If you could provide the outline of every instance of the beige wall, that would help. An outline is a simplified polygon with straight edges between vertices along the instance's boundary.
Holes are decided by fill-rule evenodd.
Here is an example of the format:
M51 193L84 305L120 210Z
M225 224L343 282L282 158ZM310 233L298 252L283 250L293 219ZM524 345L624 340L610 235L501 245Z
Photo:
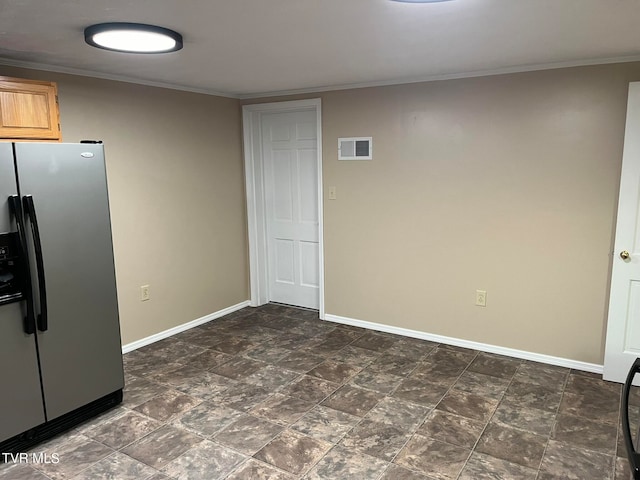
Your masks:
M322 93L322 97L326 292L326 311L330 314L571 359L602 364L614 228L621 163L628 81L640 79L640 64L621 64ZM342 162L337 161L337 137L373 136L374 161ZM475 289L487 290L487 308L475 306ZM337 186L337 201L326 200L328 186Z
M247 254L243 167L241 152L240 114L237 100L83 77L0 67L0 75L58 81L63 142L76 142L82 139L100 139L105 143L122 335L125 344L190 321L248 299ZM151 301L139 302L139 286L150 284Z
M326 94L323 103L324 183L338 186L338 200L325 202L327 312L431 333L601 364L613 225L620 171L627 87L606 68L552 71ZM338 136L374 136L373 162L337 162L335 153ZM487 308L475 306L475 289L487 290Z
M337 186L338 200L325 202L326 313L587 362L602 363L615 216L621 162L628 81L640 80L640 63L631 63L322 93L322 97L324 187ZM98 137L106 143L123 333L125 344L244 300L248 297L244 199L238 101L113 82L0 67L0 74L49 79L59 82L64 141ZM369 162L337 162L337 137L362 135L374 137L374 160ZM474 307L475 289L488 290L488 307ZM151 284L152 301L138 302L139 285ZM177 244L183 240L186 248L173 257ZM270 99L242 101L245 105Z

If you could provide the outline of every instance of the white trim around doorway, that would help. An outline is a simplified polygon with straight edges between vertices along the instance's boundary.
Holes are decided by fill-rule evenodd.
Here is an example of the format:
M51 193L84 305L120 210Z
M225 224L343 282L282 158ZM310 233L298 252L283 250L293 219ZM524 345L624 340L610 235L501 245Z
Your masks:
M248 228L250 284L250 304L255 307L266 304L269 300L267 268L266 231L264 209L264 193L262 171L262 154L261 115L267 113L292 112L314 110L316 114L318 169L319 266L319 318L324 319L325 312L324 291L324 263L322 153L321 99L314 99L243 105L243 139Z

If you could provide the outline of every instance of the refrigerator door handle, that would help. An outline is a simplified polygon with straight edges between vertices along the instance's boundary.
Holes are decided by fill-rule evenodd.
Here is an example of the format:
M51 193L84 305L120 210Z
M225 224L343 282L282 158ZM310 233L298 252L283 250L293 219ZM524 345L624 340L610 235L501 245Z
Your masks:
M37 317L37 322L38 330L45 331L48 329L48 323L47 302L42 247L34 201L32 195L26 195L23 198L25 212L30 218L31 229L33 237L36 265L38 280L38 285L40 309L40 313Z
M23 269L21 273L24 280L24 297L26 301L27 312L24 320L23 327L25 334L34 334L36 326L35 315L33 301L31 275L29 266L28 253L24 228L24 222L20 200L18 195L12 195L8 197L8 202L10 213L15 219L20 252L19 252Z
M629 409L629 397L632 383L636 373L640 373L640 358L637 358L629 371L626 381L624 385L622 401L622 430L629 463L633 479L640 479L640 454L635 450L630 428Z

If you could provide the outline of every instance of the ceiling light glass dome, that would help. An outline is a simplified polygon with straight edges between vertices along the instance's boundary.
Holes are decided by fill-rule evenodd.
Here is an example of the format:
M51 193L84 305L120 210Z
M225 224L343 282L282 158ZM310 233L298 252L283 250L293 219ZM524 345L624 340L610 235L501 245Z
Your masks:
M135 53L166 53L180 50L183 46L183 40L181 34L166 28L150 25L134 23L117 22L115 23L105 23L93 25L85 29L85 41L90 45L98 48L120 52Z

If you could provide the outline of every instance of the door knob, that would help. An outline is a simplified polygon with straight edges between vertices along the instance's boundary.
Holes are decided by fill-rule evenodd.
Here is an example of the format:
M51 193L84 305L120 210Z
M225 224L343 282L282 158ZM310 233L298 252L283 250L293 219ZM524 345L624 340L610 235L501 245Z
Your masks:
M619 255L624 260L626 260L630 258L630 253L628 251L624 250L622 251L621 251Z

